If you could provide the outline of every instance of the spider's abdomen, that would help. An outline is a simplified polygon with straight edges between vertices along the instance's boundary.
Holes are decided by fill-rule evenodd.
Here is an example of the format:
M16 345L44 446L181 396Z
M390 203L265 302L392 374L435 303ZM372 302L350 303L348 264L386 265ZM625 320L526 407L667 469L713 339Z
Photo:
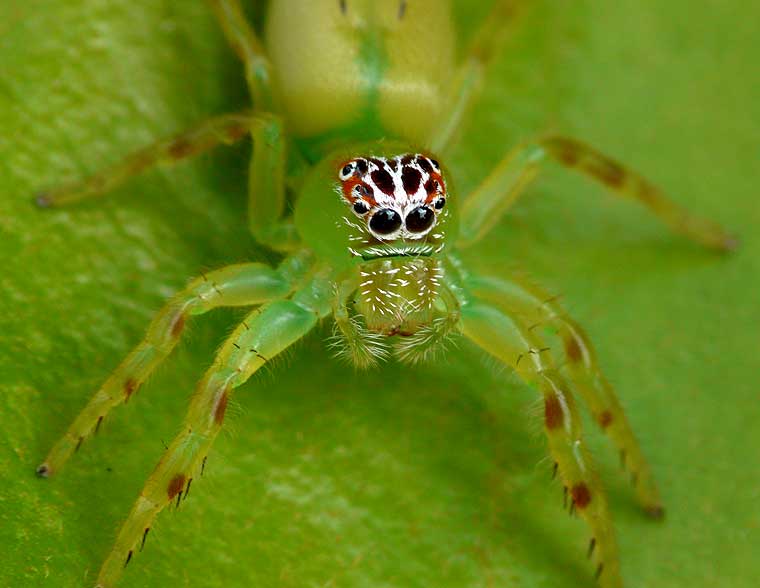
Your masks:
M272 62L278 96L283 106L290 130L314 150L321 152L325 146L335 147L334 137L344 141L368 140L386 137L403 138L414 144L424 145L437 122L442 106L443 90L452 75L454 54L454 31L448 2L437 0L274 0L270 6L266 34L267 51Z

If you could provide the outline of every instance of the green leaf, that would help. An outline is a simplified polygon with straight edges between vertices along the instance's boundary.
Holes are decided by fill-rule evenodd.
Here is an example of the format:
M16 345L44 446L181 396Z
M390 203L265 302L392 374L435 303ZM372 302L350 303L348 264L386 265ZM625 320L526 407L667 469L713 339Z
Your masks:
M486 92L450 163L460 193L472 188L515 141L549 129L576 135L642 170L690 209L723 222L745 240L732 256L713 255L665 231L648 214L557 168L550 168L488 239L467 254L467 263L485 274L515 263L564 296L565 304L589 330L661 483L668 514L664 523L652 523L637 509L611 449L597 430L587 427L616 518L625 582L632 587L754 587L760 568L758 347L760 266L757 138L760 134L759 36L760 4L633 0L611 2L535 0L527 10L503 54L489 72ZM61 211L39 211L29 203L34 190L88 173L157 137L246 104L241 71L203 2L71 0L57 3L13 0L0 4L0 506L0 585L90 587L119 525L179 423L193 386L240 313L223 311L196 321L189 340L130 404L118 410L57 478L35 479L34 468L100 382L139 338L156 308L191 276L228 262L273 258L249 240L245 219L246 148L223 149L182 166L147 173L104 200ZM534 394L464 342L442 362L414 369L394 364L365 374L326 359L325 328L238 391L229 426L209 459L207 473L178 512L168 508L122 579L122 586L248 587L509 586L565 588L590 585L593 572L584 557L588 529L562 512L560 485L551 481ZM457 3L463 36L471 34L489 3Z

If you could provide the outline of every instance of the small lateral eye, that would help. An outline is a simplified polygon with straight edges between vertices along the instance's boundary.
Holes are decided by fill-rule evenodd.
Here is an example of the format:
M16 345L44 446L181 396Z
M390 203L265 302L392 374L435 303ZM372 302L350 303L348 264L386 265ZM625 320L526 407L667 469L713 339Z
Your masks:
M354 187L353 192L356 198L361 198L369 195L370 191L364 184L358 184Z
M437 199L433 202L433 207L437 210L441 210L445 207L446 203L446 199L442 197Z
M429 159L429 160L432 165L434 169L437 173L440 173L440 166L438 161L434 159Z
M354 212L360 215L364 215L369 212L370 208L368 204L362 200L357 200L353 205Z
M355 162L351 162L344 165L344 166L340 171L339 176L342 181L349 179L354 173L356 166Z
M382 236L393 234L401 227L402 219L399 213L392 209L381 209L372 216L369 222L369 228L375 233Z

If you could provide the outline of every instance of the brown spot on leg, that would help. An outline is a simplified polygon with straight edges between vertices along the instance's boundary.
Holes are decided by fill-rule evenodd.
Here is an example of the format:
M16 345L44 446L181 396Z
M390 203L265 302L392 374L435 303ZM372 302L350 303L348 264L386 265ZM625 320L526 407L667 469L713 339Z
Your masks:
M167 494L170 501L180 493L183 489L185 485L186 478L184 474L177 474L170 482L167 488Z
M555 394L548 394L545 399L545 422L547 429L554 430L562 425L564 417L564 413L558 398Z
M598 417L598 421L601 427L604 429L608 428L612 423L613 421L613 416L610 410L604 410Z
M623 184L625 180L625 171L618 164L611 160L599 158L593 160L586 165L587 171L598 178L604 183L612 188L620 188Z
M564 346L566 355L571 362L576 363L580 362L583 358L583 354L582 349L576 338L571 336L564 339Z
M233 141L237 141L243 138L247 134L249 130L247 127L240 125L234 125L228 129L227 134L229 139Z
M175 159L180 159L189 156L193 151L193 146L190 142L185 139L180 138L175 140L170 144L168 148L168 152L171 157Z
M583 509L591 502L591 493L585 483L579 483L572 487L571 492L573 503L578 509Z
M225 414L228 402L228 395L227 391L224 391L219 398L219 399L214 410L214 420L217 425L221 425L224 419Z
M132 378L128 378L123 385L123 390L125 394L127 401L131 396L138 388L138 384L136 380Z
M646 514L653 519L658 520L663 520L665 517L665 510L663 506L659 505L651 505L653 506L648 506L644 509Z
M180 313L180 314L176 316L172 323L171 328L171 333L172 337L177 338L182 332L185 326L185 317L184 313Z
M574 167L578 162L580 158L580 149L578 145L571 141L564 139L555 138L550 140L545 143L545 147L549 150L552 155L563 164L569 167Z

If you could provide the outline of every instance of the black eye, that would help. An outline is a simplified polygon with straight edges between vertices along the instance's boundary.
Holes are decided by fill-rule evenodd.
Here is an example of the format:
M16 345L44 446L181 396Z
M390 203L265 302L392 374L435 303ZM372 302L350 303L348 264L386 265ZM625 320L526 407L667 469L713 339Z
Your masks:
M381 235L388 235L394 233L401 227L402 221L400 214L394 210L390 209L382 209L373 215L369 222L370 229L375 233Z
M446 199L444 198L438 198L433 204L436 210L440 210L443 209L446 203Z
M440 166L438 161L434 159L431 159L430 161L436 171L439 172L440 170Z
M429 207L423 206L413 210L406 216L406 227L410 232L419 233L426 231L431 227L435 219L435 213Z
M370 209L367 203L361 200L357 200L353 205L353 209L357 214L362 215L366 214Z

